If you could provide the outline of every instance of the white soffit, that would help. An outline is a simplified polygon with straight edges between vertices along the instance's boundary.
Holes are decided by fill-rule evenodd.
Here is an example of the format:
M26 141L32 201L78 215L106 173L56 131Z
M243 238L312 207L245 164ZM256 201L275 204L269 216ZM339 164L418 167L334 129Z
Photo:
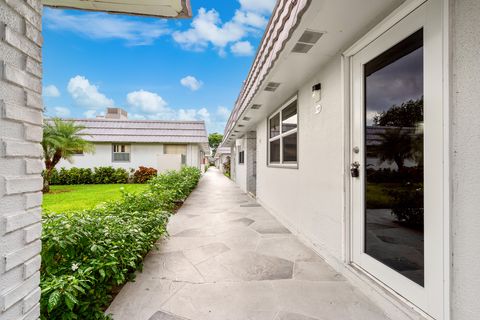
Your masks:
M62 8L67 8L94 11L101 11L113 13L138 15L159 17L166 18L188 18L192 16L190 4L190 0L43 0L43 5L48 6Z

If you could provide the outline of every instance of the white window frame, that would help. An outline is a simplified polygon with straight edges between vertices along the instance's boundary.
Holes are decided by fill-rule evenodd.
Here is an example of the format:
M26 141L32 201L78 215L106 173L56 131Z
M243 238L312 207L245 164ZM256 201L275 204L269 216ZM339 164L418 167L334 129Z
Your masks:
M267 118L267 166L270 167L287 168L298 169L299 151L299 134L298 136L299 128L299 112L298 95L291 98L272 114ZM289 136L293 134L297 134L297 161L283 161L283 138ZM282 117L282 111L296 101L297 115L297 124L296 128L285 132L283 132ZM270 162L271 148L271 142L275 141L280 140L280 162ZM274 137L270 137L270 120L278 115L279 117L279 124L280 134Z
M119 143L116 143L112 144L112 162L119 163L126 163L131 162L131 156L132 152L131 151L132 149L130 144ZM115 160L115 154L128 154L128 161L125 161ZM117 151L116 150L117 147L120 147L120 150L123 145L125 148L125 152Z

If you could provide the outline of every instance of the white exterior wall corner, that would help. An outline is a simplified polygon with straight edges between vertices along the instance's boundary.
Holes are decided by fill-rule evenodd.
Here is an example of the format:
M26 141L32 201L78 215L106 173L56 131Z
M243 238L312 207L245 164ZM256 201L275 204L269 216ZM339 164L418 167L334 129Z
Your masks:
M478 267L480 260L480 173L479 166L480 144L480 83L478 79L480 72L480 61L478 55L480 51L480 0L450 0L450 14L451 32L450 36L451 64L451 109L450 113L451 147L451 175L452 179L451 232L452 267L451 284L451 319L456 320L478 319L480 314L479 296L480 292L480 271Z
M42 115L41 84L42 77L41 54L42 39L41 34L41 0L20 1L16 0L0 1L0 70L0 227L0 319L5 320L24 319L28 318L35 319L39 317L39 283L41 220L41 197L42 180L40 174L42 168L41 161L42 151L39 143L42 137L41 125L43 121Z
M343 224L344 206L343 202L344 184L343 178L344 164L343 89L341 62L341 54L334 57L311 79L307 79L298 89L298 120L299 124L298 135L298 168L285 168L269 167L267 163L267 120L262 120L257 125L257 199L293 232L323 256L337 269L343 265ZM323 111L316 115L311 96L312 83L322 83L322 101Z
M236 158L237 158L236 153L236 146L233 146L229 149L231 149L230 164L230 168L231 172L230 173L230 177L232 181L236 182L236 173L237 169Z

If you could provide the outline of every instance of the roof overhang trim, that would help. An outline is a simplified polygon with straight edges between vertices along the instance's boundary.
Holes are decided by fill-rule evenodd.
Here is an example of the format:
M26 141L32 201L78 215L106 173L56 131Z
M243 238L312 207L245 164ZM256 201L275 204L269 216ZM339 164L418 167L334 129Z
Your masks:
M270 72L276 63L285 46L313 0L279 0L273 12L253 64L251 68L227 123L224 134L224 140L221 146L227 146L233 144L228 141L235 127L242 118L242 116L261 88Z
M42 0L43 4L46 6L61 8L75 9L91 11L100 11L118 14L127 14L143 16L148 16L164 18L192 18L192 12L190 4L190 0Z

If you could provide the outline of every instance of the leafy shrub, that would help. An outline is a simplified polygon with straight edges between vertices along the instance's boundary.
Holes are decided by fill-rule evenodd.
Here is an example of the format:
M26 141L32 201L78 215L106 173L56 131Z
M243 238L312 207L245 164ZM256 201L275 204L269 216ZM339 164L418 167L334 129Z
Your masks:
M78 168L74 167L70 169L61 168L58 172L57 168L52 170L50 182L51 185L68 185L91 184L124 184L129 182L129 174L127 170L120 168L115 169L111 167L98 167L93 170L89 168Z
M110 184L115 183L115 177L114 179L115 169L112 167L95 167L94 170L94 183L97 184Z
M230 157L227 157L226 161L223 163L223 167L224 175L228 177L232 176L231 175L231 164Z
M157 175L158 171L156 169L147 167L140 166L139 169L136 170L133 175L133 182L136 183L145 183Z
M114 183L119 184L125 184L129 182L129 175L128 171L122 168L117 168L114 173L113 176Z
M142 260L158 239L166 233L166 225L170 215L169 211L174 208L178 194L184 199L196 187L201 175L200 170L193 168L185 168L178 172L172 171L150 180L150 191L139 194L123 192L122 200L104 203L93 209L64 214L46 213L43 217L42 252L41 285L42 290L41 303L41 319L109 319L103 312L111 300L111 293L114 288L133 278L133 272L142 267Z
M394 200L392 208L392 213L397 219L401 223L414 228L423 229L424 223L424 196L423 187L419 187L421 188L406 190L398 191L394 191L390 192L390 194Z
M183 201L188 195L194 189L198 182L201 176L201 172L198 168L190 167L185 167L178 171L168 171L164 173L160 174L156 177L150 180L150 185L152 189L156 192L172 198L175 201Z

